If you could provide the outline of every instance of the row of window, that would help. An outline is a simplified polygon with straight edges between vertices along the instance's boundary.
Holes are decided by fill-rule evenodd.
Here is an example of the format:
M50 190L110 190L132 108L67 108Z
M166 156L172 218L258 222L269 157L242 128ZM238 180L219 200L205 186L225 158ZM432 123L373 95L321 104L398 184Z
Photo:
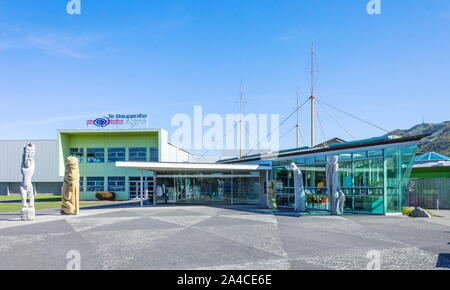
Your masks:
M354 160L372 158L380 158L384 156L384 149L374 150L365 151L350 153L339 154L339 161ZM320 156L303 158L301 158L296 160L278 161L273 162L273 165L276 166L290 165L290 163L294 162L297 164L306 164L325 163L327 162L325 154Z
M128 160L126 157L127 148L87 148L85 153L85 148L70 148L70 156L78 157L79 163L84 163L86 159L87 163L104 163L105 159L109 162L136 161L148 161L148 148L142 147L137 147L133 148L128 148ZM159 153L158 148L149 148L150 151L149 158L151 162L159 162Z
M107 186L106 191L111 192L122 192L126 191L126 177L106 177L106 184ZM86 192L101 192L105 191L105 177L86 177ZM80 176L80 191L84 191L84 178Z

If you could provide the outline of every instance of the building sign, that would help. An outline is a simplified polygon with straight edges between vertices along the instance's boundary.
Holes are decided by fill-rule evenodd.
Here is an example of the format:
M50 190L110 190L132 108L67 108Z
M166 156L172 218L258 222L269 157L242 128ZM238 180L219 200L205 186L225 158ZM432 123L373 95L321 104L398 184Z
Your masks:
M101 117L91 120L87 120L86 124L88 128L92 127L97 128L126 129L148 128L148 114L108 114L107 116Z

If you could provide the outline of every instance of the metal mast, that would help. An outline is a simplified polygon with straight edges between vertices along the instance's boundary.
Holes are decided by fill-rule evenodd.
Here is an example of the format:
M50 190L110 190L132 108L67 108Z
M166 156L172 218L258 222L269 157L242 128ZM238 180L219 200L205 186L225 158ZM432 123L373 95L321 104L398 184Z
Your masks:
M300 147L299 134L300 125L299 124L299 91L297 87L296 100L296 111L297 109L296 115L297 119L296 126L296 148L298 148Z
M243 146L242 148L243 142L243 107L244 103L243 88L243 81L241 81L240 90L240 102L239 100L240 108L240 158L244 157L243 156Z
M315 73L320 71L316 70L315 57L315 51L314 42L312 43L311 52L311 68L309 72L310 73L311 83L311 94L310 98L311 102L311 147L314 147L315 143L315 127L314 129L315 121Z

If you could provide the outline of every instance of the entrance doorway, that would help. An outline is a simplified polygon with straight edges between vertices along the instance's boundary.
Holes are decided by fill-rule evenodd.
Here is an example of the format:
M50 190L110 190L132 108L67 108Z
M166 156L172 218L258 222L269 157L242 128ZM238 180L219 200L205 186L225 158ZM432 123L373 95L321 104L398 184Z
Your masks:
M141 177L129 177L129 198L132 199L139 199L141 196ZM143 190L142 197L143 195L145 200L153 200L154 188L154 178L152 177L143 177Z

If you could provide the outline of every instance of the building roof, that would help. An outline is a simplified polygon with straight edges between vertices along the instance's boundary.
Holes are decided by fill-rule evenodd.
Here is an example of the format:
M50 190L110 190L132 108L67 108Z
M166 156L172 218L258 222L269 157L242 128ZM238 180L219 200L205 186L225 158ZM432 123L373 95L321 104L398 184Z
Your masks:
M123 133L153 133L158 132L164 130L164 129L153 128L131 129L120 129L112 128L110 129L61 129L57 130L58 134L102 134Z
M314 147L314 148L323 147L333 144L345 143L346 141L337 137L333 138L329 140L319 144L315 146Z
M442 161L438 161L420 162L415 164L414 167L415 168L423 168L440 167L450 167L450 161L444 161L440 160Z
M450 157L434 152L430 152L423 155L419 156L415 158L415 162L427 162L444 161L450 161Z
M250 171L258 171L269 170L272 168L268 166L256 165L229 164L203 163L182 163L160 162L116 162L116 167L128 168L158 172L165 171L163 172L174 171L197 171L195 172L203 171L216 172L214 171L225 172Z
M394 145L411 142L417 144L421 139L429 136L430 134L419 135L406 137L390 136L385 136L362 140L331 144L324 147L315 148L305 147L275 152L267 154L257 154L245 156L242 158L238 158L224 159L217 162L221 163L235 163L276 159L287 157L322 153L323 152L329 152L366 147L385 145Z

